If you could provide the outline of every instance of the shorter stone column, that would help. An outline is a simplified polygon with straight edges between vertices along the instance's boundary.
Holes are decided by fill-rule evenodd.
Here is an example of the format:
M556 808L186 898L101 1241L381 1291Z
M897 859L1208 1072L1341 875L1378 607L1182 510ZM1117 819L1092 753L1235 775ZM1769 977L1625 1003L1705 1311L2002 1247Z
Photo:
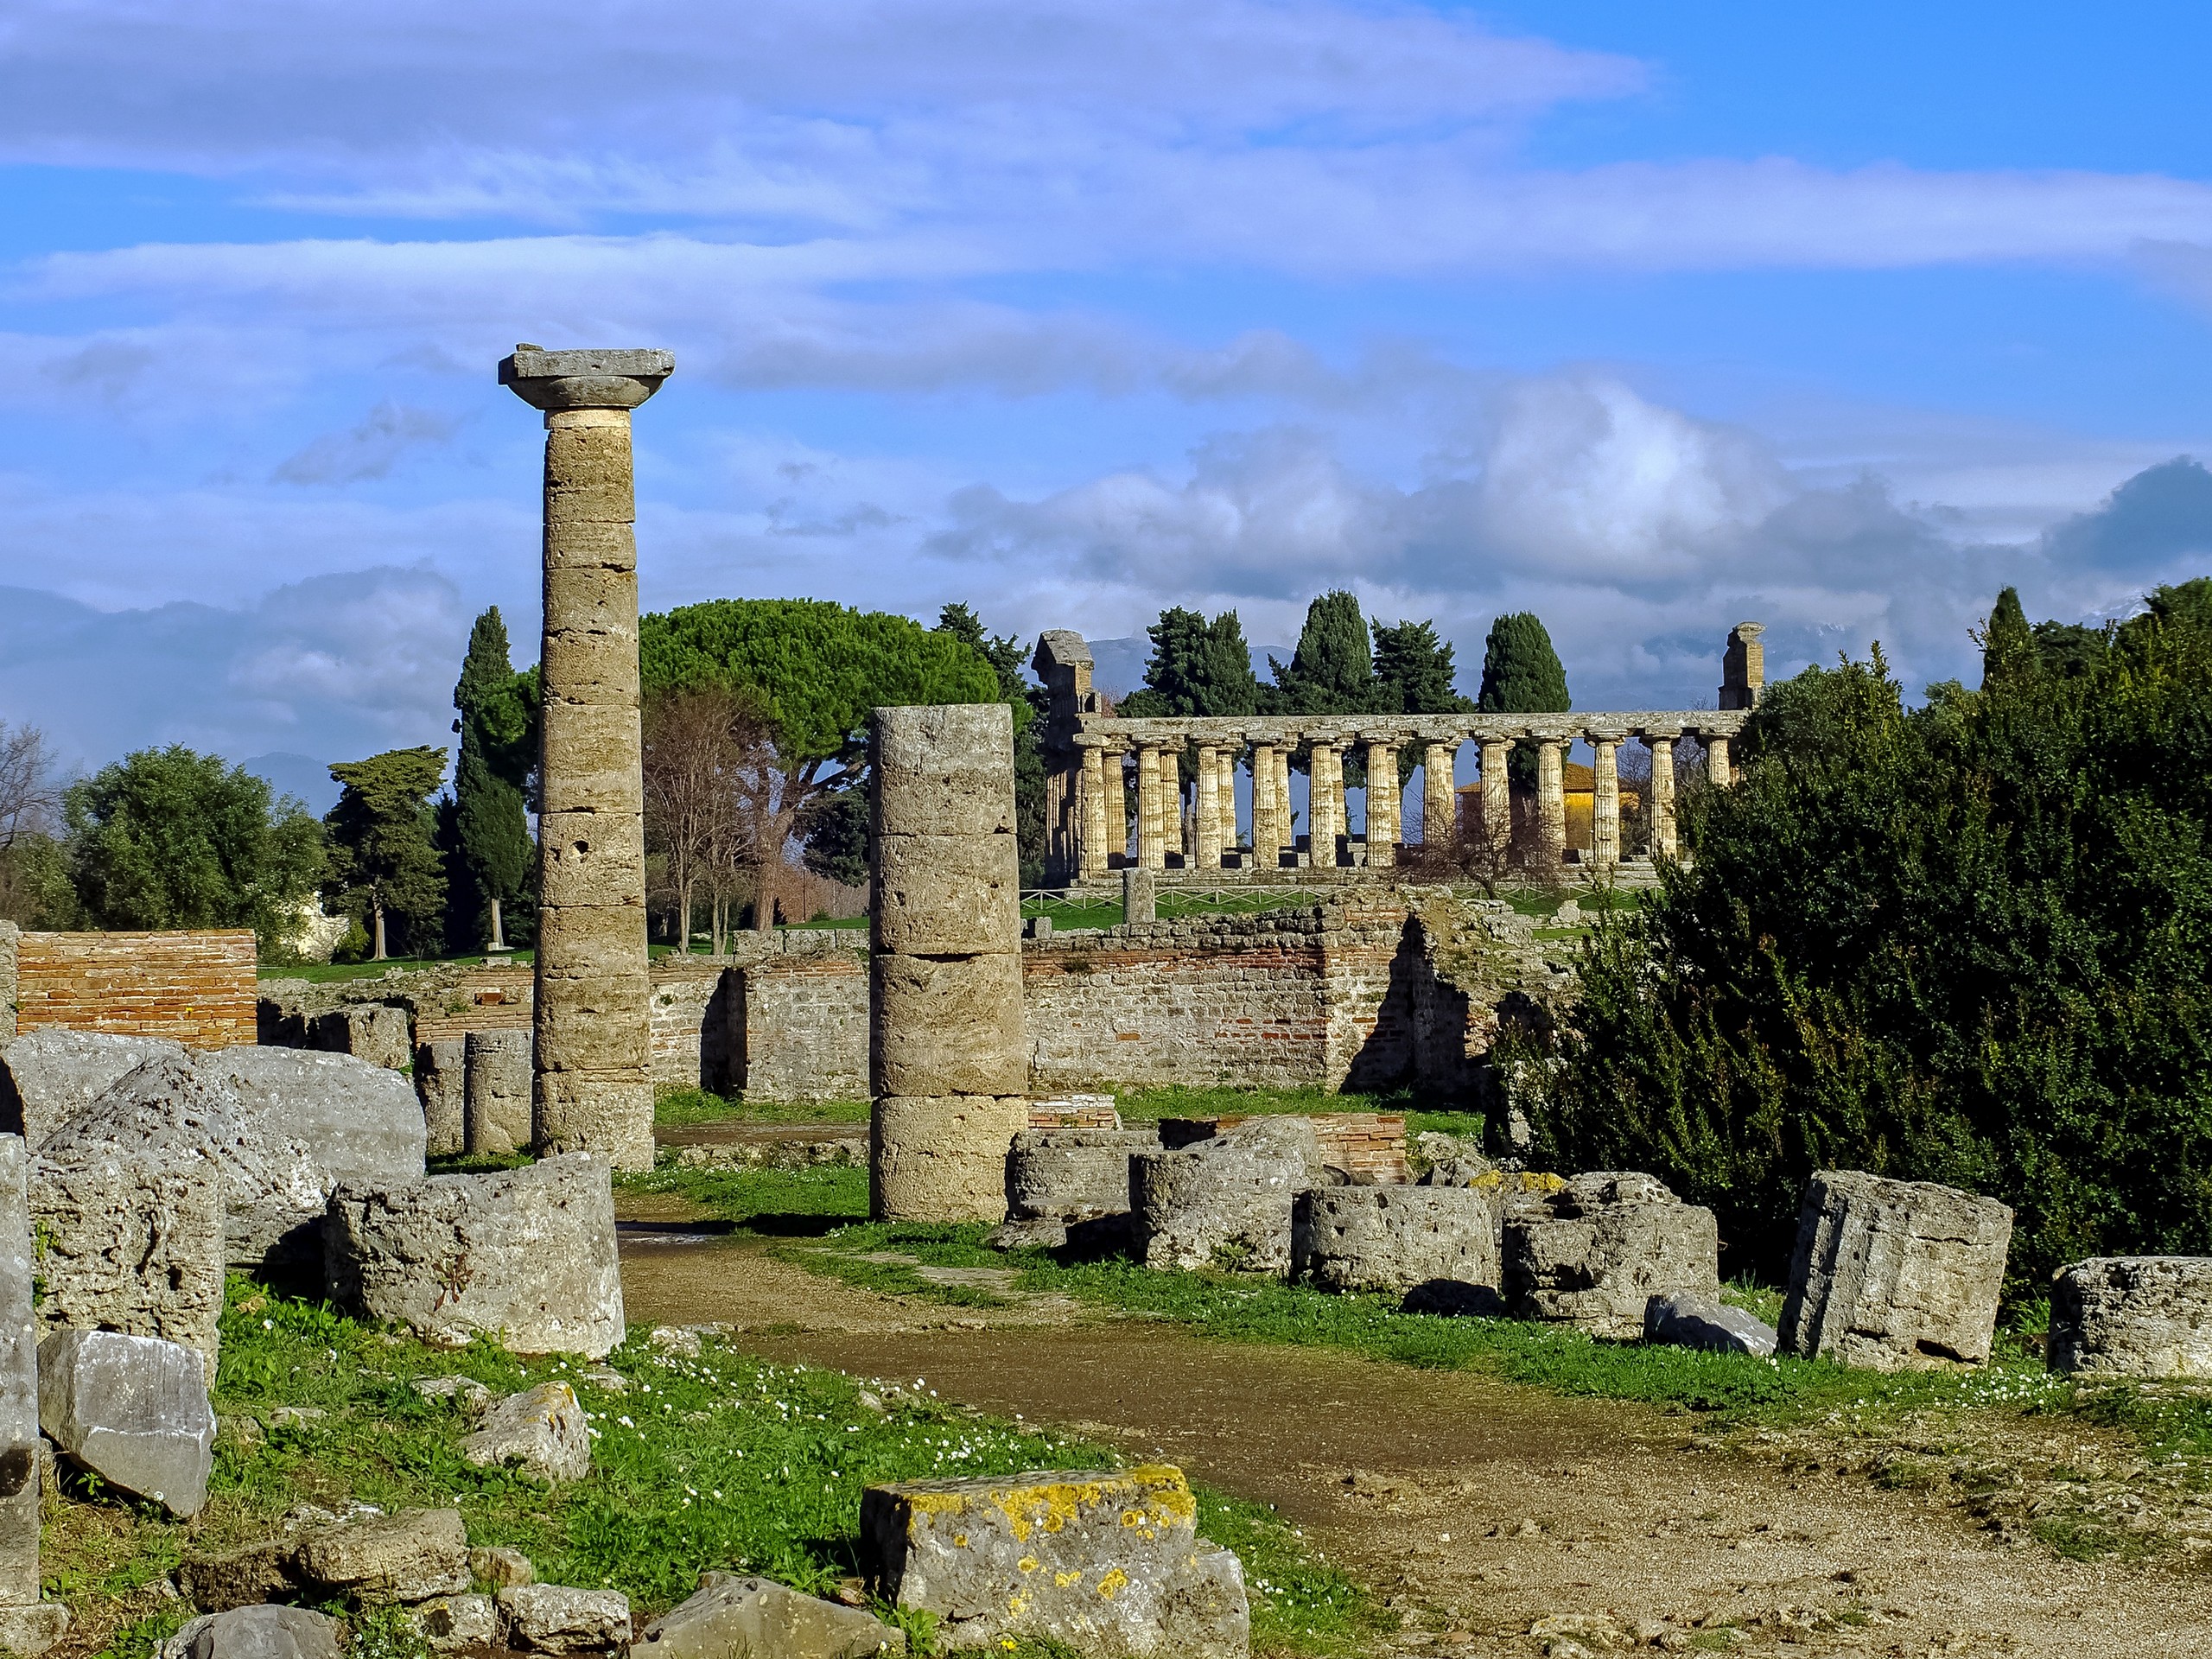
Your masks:
M1334 744L1317 741L1309 749L1309 864L1313 868L1337 867L1337 842L1345 830L1340 753Z
M1592 740L1593 750L1592 862L1600 868L1609 868L1618 864L1620 858L1620 808L1617 760L1618 739L1597 736Z
M1273 758L1274 792L1278 849L1287 851L1294 850L1295 840L1294 817L1290 785L1290 751L1288 747L1277 747Z
M1554 740L1538 740L1537 810L1538 824L1538 855L1544 869L1555 869L1563 863L1566 847L1566 829L1563 785L1563 754L1566 744Z
M1252 779L1251 839L1255 868L1272 871L1279 868L1281 842L1277 838L1274 762L1275 752L1273 744L1254 743L1251 752Z
M879 1218L941 1221L1002 1219L1005 1160L1014 1134L1027 1126L1027 1058L1020 946L1019 850L1014 830L1012 723L1006 704L884 708L874 713L872 770L874 822L871 1046L875 1099L871 1144L872 1212Z
M1424 759L1424 798L1422 807L1423 839L1431 857L1452 850L1457 841L1457 787L1455 772L1457 745L1430 743L1426 746Z
M1677 853L1675 808L1675 791L1674 738L1670 736L1648 736L1645 740L1650 753L1650 847L1652 858L1674 859Z
M1484 835L1493 862L1502 867L1509 855L1511 841L1511 803L1509 772L1510 759L1513 744L1511 740L1485 740L1481 743L1480 780Z
M1143 868L1156 870L1165 868L1165 840L1163 833L1161 754L1157 744L1140 743L1136 752L1136 804L1137 863Z
M1366 791L1366 859L1369 868L1395 868L1396 845L1402 835L1397 747L1386 742L1370 741L1365 745Z
M1078 775L1077 830L1078 846L1076 865L1080 879L1086 880L1103 879L1108 868L1109 845L1106 828L1105 770L1102 747L1087 743L1082 749L1081 770Z
M1224 837L1222 831L1221 794L1217 749L1209 744L1198 747L1193 804L1193 843L1187 861L1193 868L1218 871Z
M1731 760L1729 738L1724 734L1709 734L1704 739L1708 780L1716 787L1725 788L1732 785L1733 779Z

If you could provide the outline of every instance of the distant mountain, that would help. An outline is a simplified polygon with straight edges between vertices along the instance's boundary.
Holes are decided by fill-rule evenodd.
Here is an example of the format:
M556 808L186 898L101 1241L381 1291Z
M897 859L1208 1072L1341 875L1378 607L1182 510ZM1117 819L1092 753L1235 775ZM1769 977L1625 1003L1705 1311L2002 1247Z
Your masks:
M1147 636L1087 641L1094 658L1093 687L1116 701L1142 687L1152 646ZM1288 662L1295 648L1281 645L1264 645L1249 647L1254 672L1262 683L1270 683L1269 656Z

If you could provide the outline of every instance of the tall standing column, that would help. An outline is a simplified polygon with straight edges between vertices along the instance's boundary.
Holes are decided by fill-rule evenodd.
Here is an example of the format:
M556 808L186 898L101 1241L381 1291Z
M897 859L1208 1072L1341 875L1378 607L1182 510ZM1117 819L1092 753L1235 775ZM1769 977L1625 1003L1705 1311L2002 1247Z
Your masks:
M1611 737L1593 737L1592 863L1603 869L1618 865L1620 856L1620 811L1617 758L1618 740Z
M1222 830L1221 785L1216 747L1206 744L1198 747L1193 810L1193 844L1185 862L1200 870L1219 870L1224 836Z
M1157 870L1165 867L1160 752L1156 743L1140 743L1136 751L1136 802L1137 862L1140 868Z
M1251 753L1253 785L1252 810L1254 861L1258 869L1271 871L1279 868L1282 838L1279 829L1281 804L1276 792L1275 748L1272 743L1255 742Z
M1423 840L1431 856L1451 851L1458 841L1457 815L1458 801L1455 772L1457 745L1429 742L1425 747L1422 816Z
M1400 838L1401 819L1397 746L1387 742L1370 741L1365 745L1366 793L1366 861L1369 868L1392 868L1395 862L1395 847Z
M1650 753L1650 839L1652 857L1673 859L1677 854L1675 809L1675 792L1674 739L1670 736L1647 736L1646 742Z
M1732 769L1729 739L1726 734L1708 734L1704 740L1708 781L1716 787L1725 788L1732 785L1733 776Z
M1340 750L1332 742L1315 741L1309 747L1309 866L1332 868L1337 866L1337 841L1345 832Z
M875 1097L871 1135L872 1211L878 1218L940 1221L998 1220L1005 1216L1004 1166L1014 1135L1027 1125L1027 1060L1020 938L1019 849L1014 822L1012 721L1004 703L877 709L873 720L874 869L871 1053Z
M1493 862L1502 868L1510 852L1511 839L1511 807L1509 772L1512 741L1484 740L1481 745L1480 779L1484 834Z
M1084 746L1078 780L1077 868L1080 880L1103 880L1108 868L1108 845L1104 759L1102 747L1094 743Z
M1276 747L1273 760L1274 787L1273 791L1276 819L1277 847L1283 850L1295 850L1295 817L1290 786L1290 746Z
M1556 868L1563 863L1566 843L1565 806L1563 787L1563 755L1566 744L1552 740L1539 740L1536 744L1538 758L1537 802L1539 859L1546 869Z
M658 351L543 351L524 345L499 365L499 381L544 414L540 890L535 971L532 1142L538 1154L584 1150L604 1154L620 1169L650 1169L653 1160L649 980L645 889L635 518L630 411L649 398L674 368L672 355Z

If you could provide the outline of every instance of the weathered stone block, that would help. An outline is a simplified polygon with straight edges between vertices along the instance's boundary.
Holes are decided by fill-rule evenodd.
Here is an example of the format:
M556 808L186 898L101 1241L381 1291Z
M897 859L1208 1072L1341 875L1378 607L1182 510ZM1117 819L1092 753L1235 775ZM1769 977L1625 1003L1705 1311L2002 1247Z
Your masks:
M628 1643L632 1630L628 1600L620 1592L540 1585L502 1588L496 1596L497 1604L508 1625L512 1645L529 1650L557 1653L607 1649Z
M39 1349L39 1412L41 1427L64 1454L125 1494L160 1503L177 1516L189 1517L204 1506L216 1430L201 1357L191 1349L156 1338L104 1332L67 1330L45 1338Z
M588 1422L572 1388L563 1382L549 1382L503 1399L486 1411L481 1427L461 1441L462 1456L474 1465L494 1467L512 1462L549 1483L580 1480L588 1474L592 1462Z
M238 1046L197 1057L195 1069L226 1079L235 1087L246 1118L303 1143L313 1160L321 1192L326 1196L339 1185L396 1185L418 1181L423 1175L426 1134L420 1103L409 1080L393 1070L357 1056L262 1046Z
M1014 831L1014 768L1011 711L1002 702L965 705L931 705L879 709L873 713L871 749L874 826L877 835L1011 836Z
M306 1609L280 1605L256 1605L200 1617L189 1621L159 1648L159 1659L341 1659L340 1626L330 1617Z
M1321 1179L1319 1144L1310 1121L1301 1117L1255 1117L1223 1135L1184 1148L1135 1155L1131 1159L1132 1246L1150 1266L1169 1269L1226 1265L1250 1271L1283 1273L1289 1269L1294 1198Z
M874 949L880 951L921 956L1007 952L1014 948L1020 935L1019 845L1015 836L1002 834L986 836L884 836L876 849L875 891L872 912Z
M38 1334L32 1306L35 1268L32 1222L27 1194L28 1156L22 1138L0 1135L0 1607L36 1605L40 1593L40 1440Z
M2095 1257L2065 1268L2053 1280L2048 1365L2054 1371L2150 1377L2212 1377L2212 1257Z
M0 1133L22 1135L35 1153L48 1136L137 1065L158 1055L183 1059L186 1052L181 1043L162 1038L76 1031L48 1027L18 1036L0 1050Z
M531 1146L533 1035L529 1030L471 1031L465 1035L465 1149L471 1154L508 1154Z
M1893 1181L1861 1172L1824 1171L1815 1173L1807 1190L1779 1330L1782 1351L1880 1370L1982 1363L1990 1352L2012 1224L2012 1210L1999 1202L1936 1184Z
M1015 1135L1006 1161L1007 1216L1014 1220L1048 1217L1078 1219L1127 1213L1130 1205L1129 1159L1136 1154L1160 1150L1158 1130L1069 1129L1024 1130Z
M1777 1330L1745 1311L1691 1292L1650 1297L1646 1307L1644 1337L1647 1342L1767 1357L1775 1353Z
M1196 1504L1179 1469L1151 1465L1125 1471L1041 1472L990 1479L933 1480L868 1489L862 1497L861 1556L875 1592L898 1605L935 1612L950 1647L983 1646L1024 1638L1059 1642L1093 1659L1244 1659L1249 1649L1249 1608L1239 1561L1196 1536Z
M1516 1316L1574 1325L1594 1335L1629 1340L1643 1335L1645 1311L1651 1297L1687 1291L1718 1300L1718 1225L1711 1210L1681 1204L1656 1179L1642 1174L1602 1172L1577 1176L1533 1214L1509 1217L1504 1225L1504 1292Z
M879 955L874 958L871 1039L874 1091L878 1096L921 1097L967 1094L1006 1096L1027 1092L1027 1073L1020 957L1011 950L1005 954L945 957Z
M157 1338L194 1349L204 1358L211 1376L218 1356L226 1272L225 1219L219 1181L213 1166L194 1159L130 1157L107 1150L82 1154L71 1162L35 1160L30 1205L41 1236L38 1271L44 1290L36 1315L45 1330L72 1327Z
M293 1554L293 1574L302 1587L319 1595L342 1597L362 1607L416 1602L467 1592L471 1583L470 1552L463 1522L456 1509L418 1509L358 1519L314 1531L300 1541Z
M1322 1289L1338 1292L1402 1291L1440 1280L1495 1288L1500 1282L1499 1223L1497 1202L1491 1194L1462 1187L1398 1185L1317 1188L1299 1195L1293 1210L1293 1274Z
M999 1220L1004 1212L1005 1173L1009 1147L1027 1120L1026 1099L957 1096L935 1098L885 1098L875 1101L871 1116L871 1209L878 1218L950 1221Z
M450 1038L418 1045L414 1074L417 1096L423 1109L428 1156L452 1155L466 1150L466 1045L463 1038Z
M69 1629L70 1611L63 1603L53 1603L0 1604L0 1647L13 1654L29 1656L41 1655L58 1643Z
M311 1023L310 1038L315 1048L359 1059L380 1068L404 1071L411 1063L413 1048L409 1016L404 1009L379 1004L353 1004L321 1014Z
M623 1338L623 1307L608 1165L589 1154L546 1159L529 1167L486 1175L436 1176L409 1187L378 1192L343 1188L331 1198L326 1225L327 1292L336 1304L372 1319L397 1321L432 1343L461 1347L480 1334L493 1336L516 1352L577 1352L601 1358Z
M479 1593L465 1593L428 1600L411 1610L413 1623L427 1646L438 1652L498 1648L500 1639L499 1618L493 1596Z
M697 1592L646 1626L631 1649L633 1659L732 1659L732 1656L777 1656L779 1659L874 1659L874 1656L907 1652L906 1635L863 1611L804 1594L767 1579L709 1573Z

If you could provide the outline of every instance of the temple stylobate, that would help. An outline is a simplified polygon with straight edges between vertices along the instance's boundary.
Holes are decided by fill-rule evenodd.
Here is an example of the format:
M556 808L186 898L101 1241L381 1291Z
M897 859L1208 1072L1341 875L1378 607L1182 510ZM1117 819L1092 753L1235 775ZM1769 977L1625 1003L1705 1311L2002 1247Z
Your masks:
M1567 754L1578 743L1590 747L1588 864L1602 869L1624 861L1620 746L1633 741L1649 751L1649 782L1639 796L1649 856L1675 857L1675 747L1687 739L1698 744L1707 779L1724 787L1733 779L1729 749L1764 686L1761 625L1743 622L1729 634L1717 710L1387 715L1124 718L1112 715L1090 683L1092 656L1080 635L1059 630L1043 634L1033 664L1052 696L1046 732L1047 882L1057 887L1096 881L1125 867L1215 873L1394 868L1408 841L1433 848L1463 846L1471 832L1477 851L1554 868L1567 858ZM1401 810L1402 759L1409 749L1424 778L1420 835L1408 836ZM1355 756L1367 778L1364 836L1353 836L1347 816L1344 761ZM1461 822L1459 754L1471 743L1478 753L1474 810ZM1516 792L1510 780L1512 754L1523 745L1535 753L1534 790ZM1296 757L1309 779L1304 831L1294 823L1290 775ZM1241 766L1251 779L1242 814L1236 774ZM1186 766L1192 787L1186 809L1182 786Z

